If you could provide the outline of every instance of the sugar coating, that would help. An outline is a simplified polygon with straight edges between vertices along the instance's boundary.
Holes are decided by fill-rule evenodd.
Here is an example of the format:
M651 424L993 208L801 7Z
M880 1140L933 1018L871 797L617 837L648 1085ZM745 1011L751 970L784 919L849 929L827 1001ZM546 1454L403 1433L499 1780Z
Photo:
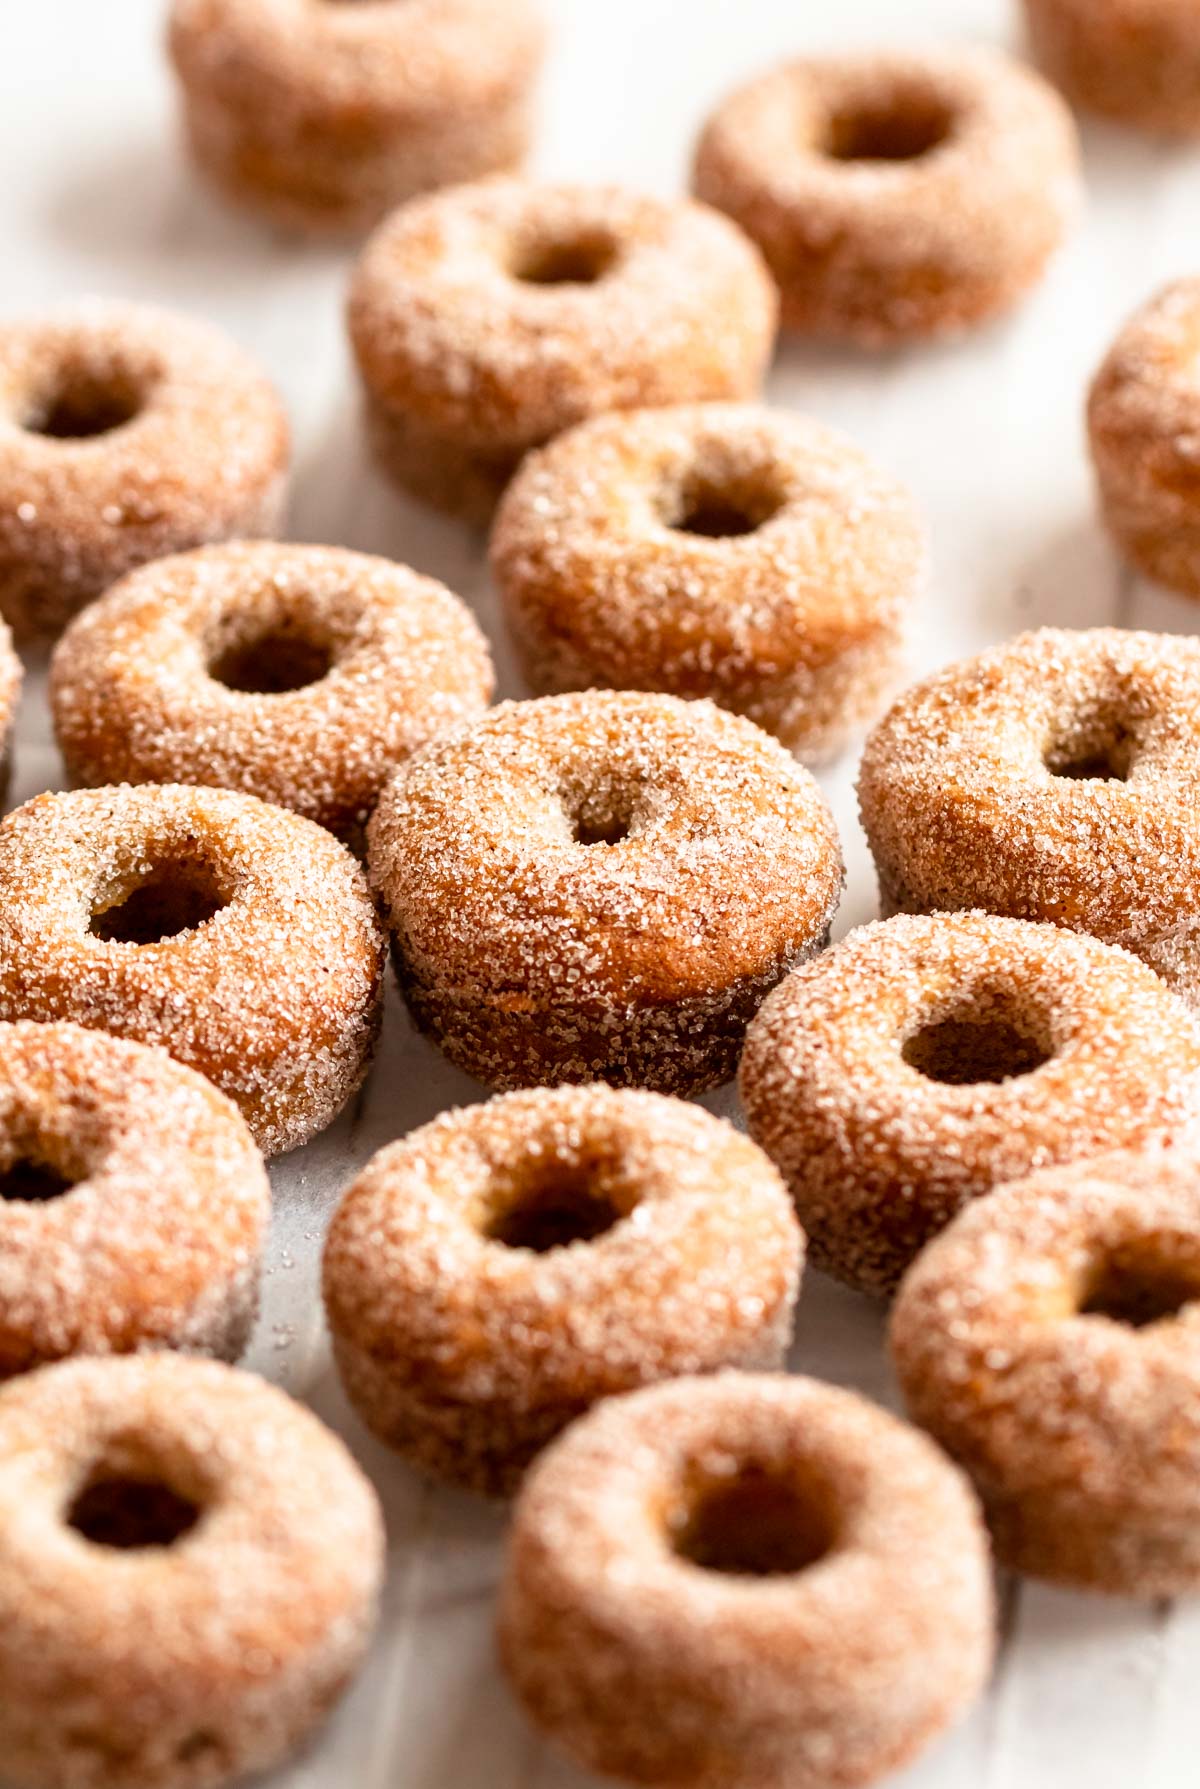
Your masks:
M36 1789L207 1789L280 1764L324 1717L359 1664L375 1621L383 1561L382 1523L375 1494L339 1440L303 1408L263 1381L213 1362L163 1354L69 1362L15 1380L0 1393L0 1748L12 1780ZM118 1551L83 1539L64 1519L78 1492L97 1471L163 1482L201 1509L199 1522L171 1546Z
M1077 209L1080 190L1079 145L1070 113L1051 87L1033 72L993 50L953 49L812 57L790 63L750 82L731 95L709 120L697 149L692 183L698 196L731 215L760 247L780 286L785 327L871 346L962 331L1012 307L1041 274Z
M289 228L317 232L366 230L390 209L420 193L517 167L524 160L532 129L531 103L546 34L541 9L533 0L406 0L403 5L312 4L310 0L173 0L168 43L181 86L187 135L196 164L232 199Z
M1200 279L1183 279L1166 286L1135 314L1119 334L1092 384L1088 406L1089 437L1103 515L1115 542L1131 563L1148 575L1194 598L1200 598L1200 372ZM1200 22L1192 20L1197 40L1197 78L1200 82ZM1197 126L1200 130L1200 94L1197 90Z
M903 630L924 570L923 534L908 494L841 436L803 418L746 405L706 404L604 416L580 425L525 460L497 515L490 556L529 681L542 693L601 686L666 691L684 697L709 697L759 723L810 763L832 757L859 723L876 713L898 670ZM716 538L685 531L692 510L706 508L744 518L751 532Z
M1200 789L1200 640L1103 628L1078 631L1045 628L939 672L904 694L868 739L858 780L861 815L879 874L884 911L975 907L1068 926L1123 945L1152 964L1190 1004L1200 1003L1200 844L1194 820ZM1058 770L1093 770L1093 775L1057 775Z
M533 1454L594 1401L663 1378L733 1366L779 1368L789 1343L804 1246L786 1190L766 1156L730 1126L694 1106L641 1091L562 1087L509 1094L482 1105L447 1113L376 1155L346 1194L333 1222L324 1258L325 1301L340 1372L352 1401L378 1436L439 1477L493 1493L513 1490ZM493 1238L495 1223L564 1188L609 1210L616 1220L604 1233L539 1252Z
M359 840L384 781L415 749L486 708L495 683L486 641L467 608L442 585L382 559L335 548L239 542L161 561L131 575L77 618L54 652L50 689L56 735L70 774L79 784L185 782L236 788L301 813L350 841ZM262 642L265 656L298 644L328 656L329 670L316 682L282 693L253 693L226 687L214 673L224 657Z
M858 1288L889 1293L916 1254L966 1203L1040 1167L1191 1132L1200 1120L1200 1025L1157 976L1125 951L1052 927L979 913L900 916L859 928L825 957L793 973L767 1002L748 1033L739 1088L752 1134L777 1164L792 1192L816 1263ZM1007 1078L944 1082L905 1058L905 1047L949 1019L967 1030L959 1048L978 1052L981 1073L1002 1072ZM1033 1056L1012 1064L987 1058L998 1032L1016 1035Z
M1035 54L1044 69L1075 105L1135 127L1170 136L1200 135L1200 26L1192 0L1024 0L1027 25Z
M503 1665L528 1712L555 1742L586 1767L631 1781L700 1789L815 1789L867 1783L914 1758L983 1688L992 1657L993 1592L983 1525L965 1480L926 1439L854 1394L803 1378L726 1373L710 1379L678 1381L607 1401L570 1429L535 1465L516 1506L500 1600L499 1633ZM698 1568L673 1549L699 1493L757 1472L833 1509L835 1530L826 1554L801 1574L749 1577Z
M76 611L125 573L153 558L230 537L274 534L282 524L289 450L288 423L278 395L250 358L216 329L195 319L144 305L91 299L37 319L0 325L0 609L20 639L57 634ZM66 440L37 431L62 399L73 400L82 411L116 402L131 418L101 434Z
M892 1317L892 1350L911 1412L974 1476L991 1515L998 1552L1008 1566L1065 1583L1150 1598L1193 1594L1200 1583L1200 1302L1200 1221L1200 1159L1191 1147L1125 1153L1037 1174L965 1212L919 1259L904 1283ZM1141 1329L1086 1308L1114 1272L1176 1291L1183 1308Z
M165 1048L232 1098L267 1155L297 1146L330 1122L365 1076L379 1029L384 944L362 873L348 851L319 826L252 797L221 790L147 784L41 795L9 815L0 826L0 1019L66 1020ZM204 922L150 944L107 941L88 930L93 916L113 910L164 866L211 889L220 909Z
M732 1075L746 1025L765 993L789 967L822 947L841 886L840 853L833 821L813 779L761 729L708 703L647 694L593 691L497 706L478 723L416 755L385 790L370 827L370 878L392 933L398 974L415 1020L459 1066L494 1088L599 1079L682 1093L717 1084Z

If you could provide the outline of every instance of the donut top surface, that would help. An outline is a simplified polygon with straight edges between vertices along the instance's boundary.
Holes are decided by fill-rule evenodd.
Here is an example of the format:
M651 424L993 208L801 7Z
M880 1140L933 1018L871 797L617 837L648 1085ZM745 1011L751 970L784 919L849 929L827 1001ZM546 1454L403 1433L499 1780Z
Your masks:
M1194 468L1200 433L1200 277L1172 281L1140 308L1121 330L1095 378L1089 396L1089 421L1107 454L1122 453L1126 477L1139 475L1146 491L1165 503L1174 495L1181 509L1195 503L1200 480Z

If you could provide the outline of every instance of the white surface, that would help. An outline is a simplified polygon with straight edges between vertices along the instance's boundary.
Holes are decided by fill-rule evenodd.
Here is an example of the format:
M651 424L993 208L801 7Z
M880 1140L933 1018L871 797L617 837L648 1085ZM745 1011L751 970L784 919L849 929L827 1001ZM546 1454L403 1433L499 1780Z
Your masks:
M171 87L160 55L161 0L0 0L0 238L6 313L91 291L153 298L190 308L224 324L265 362L289 400L298 434L294 534L386 553L440 576L475 603L499 651L503 693L518 693L493 615L480 541L392 497L363 461L339 320L346 257L278 242L222 209L196 187L176 153ZM840 425L911 484L932 527L935 577L921 616L914 657L921 670L1039 622L1193 628L1198 611L1120 574L1094 523L1082 444L1081 401L1087 376L1123 315L1164 276L1195 270L1200 156L1088 131L1089 212L1069 250L1018 319L962 345L872 360L785 347L772 383L772 398ZM313 1754L278 1780L292 1789L583 1789L586 1780L551 1757L525 1728L491 1662L490 1611L502 1517L464 1498L429 1491L365 1438L345 1410L327 1364L316 1295L316 1250L336 1192L376 1147L477 1090L413 1035L394 1001L374 1077L357 1108L307 1151L276 1167L277 1232L254 1364L304 1396L347 1434L385 1498L393 1547L384 1628L370 1667ZM557 31L538 163L545 173L617 178L669 193L682 182L690 141L707 107L732 80L807 44L953 37L1015 42L1014 22L1005 0L846 0L836 7L749 0L549 0ZM1200 1608L1140 1607L1006 1585L1001 1662L990 1698L904 1781L912 1789L1169 1789L1195 1781ZM812 1276L803 1297L794 1364L888 1399L879 1314ZM875 883L854 816L850 763L826 779L844 832L850 876L838 929L873 916ZM31 687L24 715L14 801L54 781L58 772L38 691Z

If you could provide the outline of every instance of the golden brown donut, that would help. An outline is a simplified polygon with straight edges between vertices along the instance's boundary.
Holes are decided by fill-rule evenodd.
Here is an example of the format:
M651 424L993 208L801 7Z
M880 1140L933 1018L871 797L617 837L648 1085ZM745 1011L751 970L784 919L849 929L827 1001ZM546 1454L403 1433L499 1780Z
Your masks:
M370 432L380 462L399 485L440 506L485 521L522 454L579 421L603 411L757 395L773 347L778 308L775 290L757 251L726 218L686 200L666 201L621 189L492 179L413 202L397 211L368 243L351 285L348 314L350 336L365 389Z
M341 0L173 0L168 45L180 83L188 141L196 165L231 199L288 228L319 232L365 230L396 205L426 190L517 167L525 158L531 130L531 98L542 57L544 26L535 0L404 0L404 4L353 4Z
M0 1378L76 1353L123 1353L159 1345L236 1360L244 1350L257 1313L260 1258L270 1214L270 1190L262 1160L236 1107L202 1077L154 1049L68 1024L0 1024Z
M281 402L264 375L240 349L207 323L144 305L91 301L33 320L0 325L0 610L19 639L57 634L73 614L122 575L151 559L230 537L274 534L283 522L290 435Z
M1141 572L1193 598L1200 598L1200 472L1195 451L1200 413L1200 377L1196 363L1200 348L1200 279L1179 280L1160 291L1122 329L1092 384L1088 406L1089 436L1103 517L1122 554Z
M783 1365L802 1268L803 1242L786 1190L765 1155L729 1125L694 1106L652 1094L601 1087L538 1089L445 1114L377 1155L347 1192L333 1222L324 1256L324 1297L339 1372L350 1400L374 1433L434 1476L493 1494L511 1492L535 1453L596 1400L664 1378L736 1366L770 1369Z
M899 917L860 928L824 958L793 973L766 1003L748 1034L739 1085L751 1133L773 1159L791 1188L816 1264L862 1290L888 1294L919 1250L968 1202L1039 1167L1172 1136L1200 1117L1200 1025L1154 974L1126 952L1052 927L978 913Z
M0 1392L0 1746L7 1780L19 1789L209 1789L281 1764L322 1721L356 1669L374 1626L383 1562L383 1526L374 1492L339 1440L307 1411L264 1381L216 1363L160 1353L58 1364L12 1382Z
M730 215L759 246L781 287L784 325L794 330L879 347L911 339L961 332L1012 308L1039 278L1074 216L1079 190L1079 148L1070 112L1039 76L998 52L960 48L926 51L809 57L755 79L727 99L707 124L697 149L693 178L696 195Z
M398 976L414 1020L458 1066L493 1088L598 1080L684 1094L720 1084L733 1074L748 1020L783 973L823 946L841 886L840 852L832 820L815 783L777 743L748 722L707 704L645 694L593 691L499 706L468 730L424 750L386 788L370 827L370 878L391 930Z
M923 533L907 493L843 438L799 416L748 406L709 404L608 415L580 425L525 460L502 503L492 537L491 560L528 680L539 693L603 687L661 690L689 698L708 696L766 728L809 763L833 757L860 723L873 717L897 675L903 629L924 569Z
M230 787L291 808L356 844L383 785L396 765L426 742L485 709L493 690L493 675L487 643L467 608L443 586L388 561L340 549L239 542L164 560L133 573L76 619L54 652L50 689L56 736L70 775L80 784L182 782Z
M315 824L249 796L207 788L151 785L40 795L0 823L0 1019L67 1020L146 1043L161 1043L178 1060L199 1071L235 1101L262 1151L271 1155L303 1143L331 1122L365 1076L379 1028L384 946L362 873L347 850Z
M502 1662L529 1716L551 1739L585 1767L626 1781L674 1789L853 1789L907 1763L962 1712L987 1681L993 1650L993 1595L984 1527L966 1481L922 1435L850 1392L802 1378L725 1373L714 1378L678 1381L607 1401L571 1428L534 1466L516 1506L500 1600L499 1633Z
M1065 925L1123 945L1151 964L1192 1005L1200 1004L1200 837L1194 821L1200 796L1200 640L1110 629L1030 633L932 676L903 695L868 740L859 777L860 812L878 871L884 911L977 908Z
M1194 1594L1200 1585L1200 1168L1193 1148L1121 1154L1034 1175L966 1212L922 1255L904 1282L892 1316L892 1350L910 1411L973 1475L987 1506L999 1557L1012 1568L1075 1586L1152 1598Z
M1200 135L1200 21L1191 0L1023 0L1034 52L1044 69L1074 104L1122 123L1168 136Z

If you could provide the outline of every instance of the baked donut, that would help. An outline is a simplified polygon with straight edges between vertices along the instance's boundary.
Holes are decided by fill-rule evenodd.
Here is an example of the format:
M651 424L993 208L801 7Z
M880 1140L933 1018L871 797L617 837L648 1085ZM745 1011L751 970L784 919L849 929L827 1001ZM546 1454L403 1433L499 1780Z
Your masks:
M503 1664L531 1719L577 1761L607 1776L679 1789L853 1789L907 1763L961 1713L987 1679L993 1651L993 1595L984 1528L966 1481L924 1437L852 1393L804 1378L728 1374L664 1384L604 1403L570 1429L533 1468L516 1506L500 1600L499 1637Z
M776 742L748 722L712 706L664 696L594 691L497 706L471 728L425 749L386 788L369 828L371 881L392 933L397 973L414 1021L456 1065L494 1089L593 1079L689 1094L731 1078L748 1022L764 995L791 966L823 947L841 886L840 852L832 819L814 782Z
M884 911L977 908L1065 925L1124 945L1148 962L1193 1005L1200 1004L1200 837L1194 821L1200 794L1200 640L1104 628L1079 632L1047 629L1025 635L972 659L948 667L904 694L868 740L858 781L862 821L877 865Z
M279 1389L218 1363L158 1352L134 1358L73 1360L18 1379L0 1391L0 1746L6 1778L20 1789L208 1789L278 1765L323 1719L359 1664L373 1627L383 1564L383 1528L374 1492L339 1440Z
M534 0L406 0L404 5L372 5L294 0L173 0L168 44L181 87L187 137L195 164L231 199L292 230L344 232L369 228L392 207L426 190L517 167L524 160L531 132L531 99L542 57L544 26Z
M1200 599L1200 474L1195 453L1200 424L1200 377L1195 364L1200 342L1200 278L1176 281L1157 294L1122 330L1092 384L1088 406L1089 436L1103 517L1122 554L1140 571L1190 597ZM1193 21L1200 46L1200 18Z
M234 1104L199 1075L156 1050L70 1024L0 1024L0 1378L76 1353L124 1353L149 1346L185 1349L235 1361L245 1349L257 1313L260 1258L270 1214L270 1189L262 1161Z
M502 501L492 540L492 564L529 683L541 693L602 686L666 691L684 697L706 696L754 720L809 762L834 756L860 722L873 718L896 675L905 621L920 582L924 556L923 535L909 496L844 439L801 417L747 406L711 404L608 415L580 425L527 459Z
M993 50L954 48L919 53L851 54L804 58L752 81L729 97L705 126L694 161L694 191L731 216L760 247L781 288L784 325L794 330L874 347L966 330L1012 308L1037 281L1072 220L1080 191L1078 138L1070 113L1053 89L1032 71Z
M1192 0L1023 0L1033 50L1046 72L1074 104L1122 123L1168 136L1200 135L1200 26Z
M293 809L356 844L391 769L428 740L482 711L492 695L493 675L487 643L466 607L441 585L384 560L335 548L239 542L165 560L132 574L77 618L55 650L50 690L57 738L70 774L80 784L167 782L209 784L241 790Z
M1152 972L1124 951L1056 928L978 913L899 917L859 928L822 960L790 975L749 1028L739 1085L751 1133L781 1169L811 1242L813 1262L864 1292L889 1293L918 1251L968 1202L1041 1166L1173 1136L1200 1118L1200 1025Z
M892 1348L911 1413L973 1474L989 1511L999 1557L1014 1569L1076 1586L1152 1598L1194 1594L1200 1587L1200 1172L1194 1148L1121 1154L1036 1174L966 1212L920 1258L903 1284L892 1318Z
M349 1399L375 1434L437 1477L493 1494L513 1491L531 1457L572 1419L600 1399L659 1379L735 1366L773 1369L783 1365L802 1266L803 1243L786 1190L765 1155L729 1125L694 1106L649 1093L596 1086L523 1091L443 1116L378 1154L349 1189L333 1221L324 1257L325 1304L339 1371Z
M349 853L322 828L250 796L214 789L148 785L40 795L0 823L0 1019L67 1020L141 1042L163 1044L176 1059L199 1071L234 1101L263 1152L275 1154L306 1141L331 1122L365 1076L379 1028L384 945L362 874Z
M0 610L20 640L55 635L80 608L132 568L167 554L230 537L273 534L283 522L290 433L280 400L265 377L241 350L205 322L143 305L92 301L30 321L0 324Z
M348 315L350 334L366 394L369 432L382 467L401 487L440 507L485 521L523 453L581 420L604 411L757 395L773 348L778 307L775 289L757 251L726 218L685 200L666 201L623 190L492 179L419 200L399 210L369 242L352 281Z

